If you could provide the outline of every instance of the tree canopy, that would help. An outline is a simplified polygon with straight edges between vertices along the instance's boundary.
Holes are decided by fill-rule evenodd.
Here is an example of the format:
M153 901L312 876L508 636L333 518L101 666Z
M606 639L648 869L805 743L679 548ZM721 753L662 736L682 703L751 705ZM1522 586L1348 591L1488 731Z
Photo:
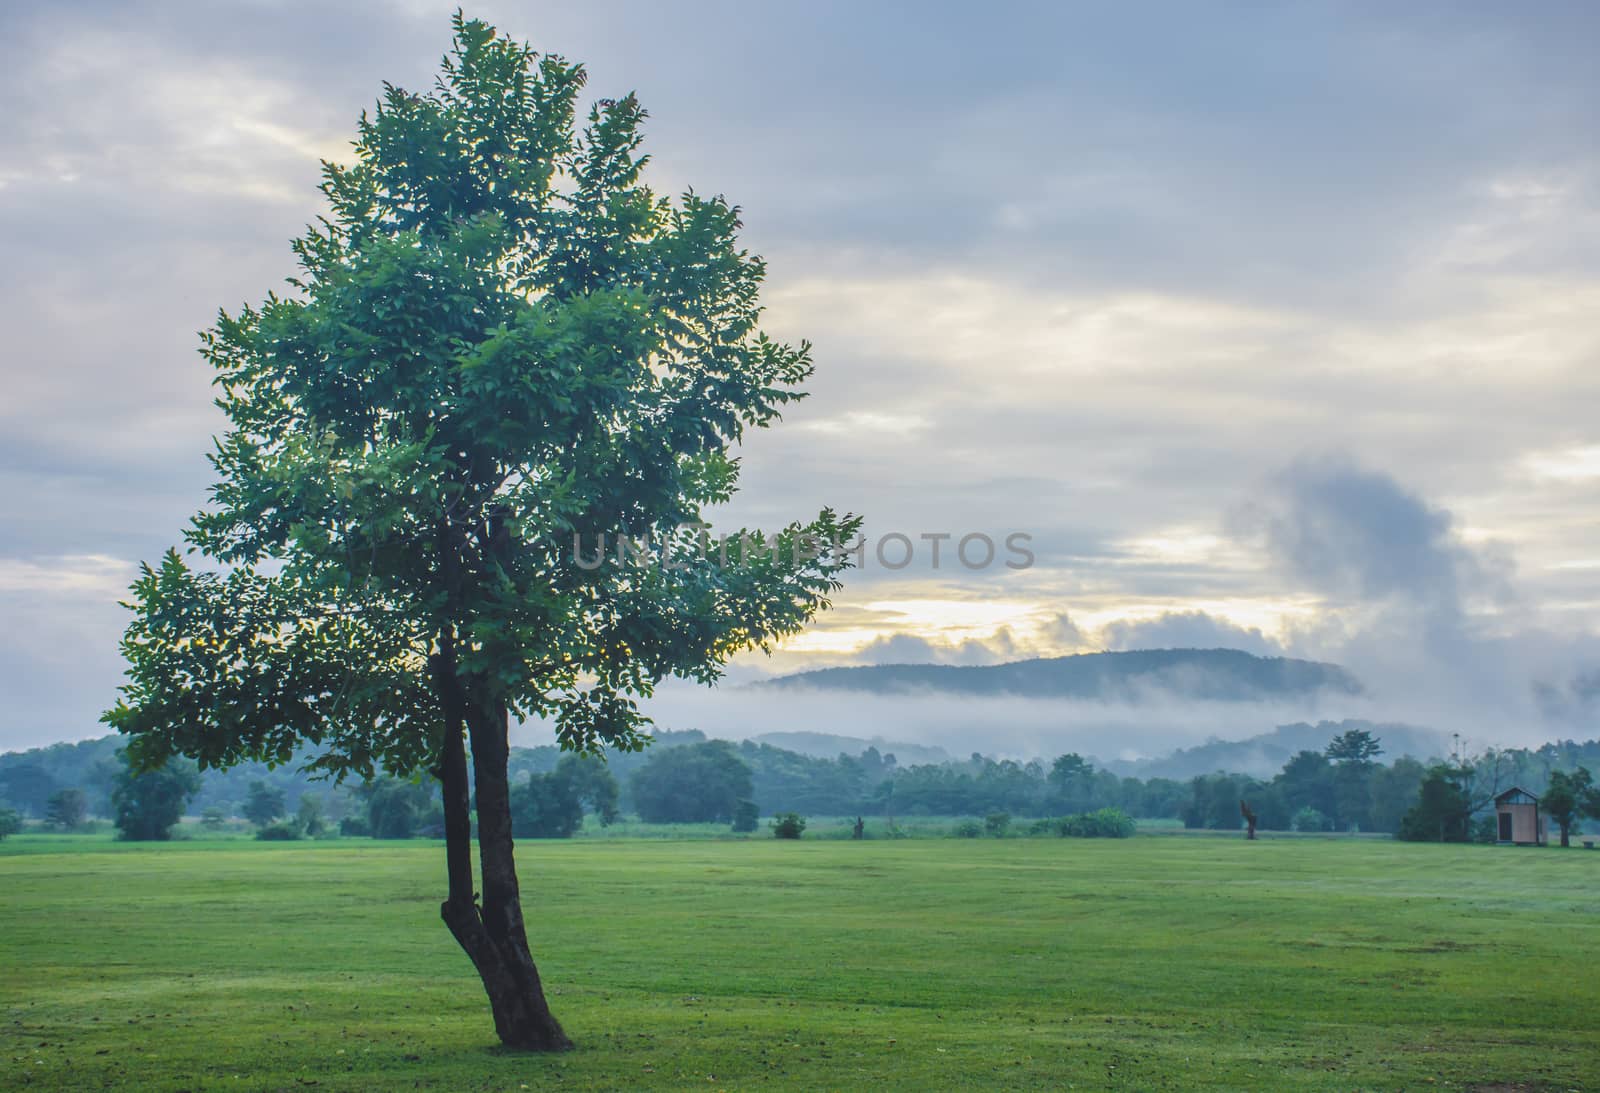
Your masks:
M634 702L668 674L709 681L732 652L791 633L825 604L846 557L810 552L851 538L859 522L831 513L747 541L774 545L730 564L679 540L672 565L579 567L572 555L620 537L662 543L734 493L739 463L730 450L750 427L770 424L813 369L808 345L774 342L758 330L764 262L737 245L738 210L720 197L661 198L640 181L643 110L633 95L597 102L580 126L574 119L584 68L497 37L489 26L457 17L454 47L431 94L391 87L359 127L355 163L323 165L329 212L292 246L303 270L288 293L220 317L202 341L230 427L210 457L219 479L185 539L220 568L195 569L175 550L134 584L123 700L106 716L147 763L181 752L215 767L254 757L288 760L302 741L319 746L318 766L335 772L411 774L434 764L443 716L428 666L449 629L457 668L522 717L549 717L572 749L635 745L644 720Z
M1539 803L1559 829L1560 846L1567 847L1572 830L1580 816L1585 814L1600 815L1600 790L1594 786L1591 771L1581 766L1570 772L1556 771L1551 773L1547 790Z

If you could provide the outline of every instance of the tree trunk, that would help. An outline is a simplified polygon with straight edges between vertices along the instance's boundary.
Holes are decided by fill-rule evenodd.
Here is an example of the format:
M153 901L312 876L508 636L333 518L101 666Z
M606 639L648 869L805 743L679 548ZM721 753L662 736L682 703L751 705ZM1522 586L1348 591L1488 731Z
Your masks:
M477 805L478 835L482 877L482 907L474 917L471 946L456 934L481 974L493 1010L497 1033L505 1046L530 1051L561 1051L574 1046L549 1009L527 941L514 858L508 776L508 714L505 706L468 702L466 712L471 741Z
M441 905L441 917L477 969L490 1001L497 1034L506 1047L534 1051L560 1051L573 1046L548 1008L526 940L513 855L507 769L508 750L506 710L486 711L471 705L455 672L451 634L442 637L437 676L446 724L438 774L443 789L449 898ZM481 909L472 885L470 800L463 729L470 728L478 799L479 841L483 872L483 901Z
M1560 823L1560 847L1565 848L1569 848L1569 824L1565 823Z

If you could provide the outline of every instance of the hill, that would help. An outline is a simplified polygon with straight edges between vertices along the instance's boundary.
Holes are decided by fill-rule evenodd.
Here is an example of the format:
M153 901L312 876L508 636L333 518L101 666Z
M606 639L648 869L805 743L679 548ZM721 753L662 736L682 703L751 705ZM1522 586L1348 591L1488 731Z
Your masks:
M1056 658L1039 658L988 666L910 664L833 668L798 673L751 685L761 689L851 691L878 694L928 692L966 696L1007 696L1131 702L1162 697L1217 701L1258 701L1271 698L1302 697L1325 692L1354 695L1363 691L1358 681L1339 665L1278 657L1262 657L1230 649L1168 649L1083 654Z

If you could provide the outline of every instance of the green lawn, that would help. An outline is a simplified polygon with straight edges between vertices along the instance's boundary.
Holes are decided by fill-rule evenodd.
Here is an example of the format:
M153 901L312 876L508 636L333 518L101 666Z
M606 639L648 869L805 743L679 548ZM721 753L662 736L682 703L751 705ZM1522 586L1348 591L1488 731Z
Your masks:
M867 841L585 841L525 844L520 851L530 929L555 1008L580 1048L557 1058L497 1053L481 989L436 915L444 868L438 844L197 842L153 847L15 839L0 844L0 1088L281 1089L864 1089L1580 1089L1600 1086L1600 852L1411 845L1367 840L1138 838L1111 842L1052 839Z

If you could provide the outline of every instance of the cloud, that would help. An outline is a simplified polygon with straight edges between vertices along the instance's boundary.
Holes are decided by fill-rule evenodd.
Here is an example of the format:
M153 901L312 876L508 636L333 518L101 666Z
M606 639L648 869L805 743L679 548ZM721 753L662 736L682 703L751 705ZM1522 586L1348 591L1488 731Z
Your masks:
M1433 504L1385 472L1358 465L1347 457L1325 456L1301 459L1270 479L1262 498L1234 514L1233 525L1242 535L1254 537L1271 565L1320 598L1321 609L1307 624L1291 627L1285 644L1296 653L1318 655L1345 663L1385 702L1385 716L1469 731L1481 741L1494 742L1526 735L1531 725L1575 726L1586 707L1586 681L1600 659L1600 640L1591 629L1562 632L1537 605L1521 597L1511 547L1488 538L1468 539L1449 510Z
M0 557L0 615L6 622L0 629L0 693L4 694L4 717L0 719L0 751L22 748L53 740L77 739L104 734L97 717L114 702L122 664L117 641L127 613L118 606L136 572L133 563L101 554L60 556Z
M905 633L887 635L876 638L856 652L850 659L854 663L878 665L928 663L963 665L993 664L1015 659L1022 655L1009 628L1002 628L986 639L972 638L955 642L936 640Z
M84 597L95 600L118 597L125 592L134 575L135 566L123 560L103 555L69 555L54 559L26 558L0 558L0 595L31 594Z
M1342 457L1301 458L1274 478L1267 503L1241 515L1244 524L1256 522L1270 556L1294 578L1336 601L1413 605L1443 621L1460 620L1474 601L1504 601L1509 595L1510 559L1485 545L1469 545L1460 537L1450 511L1432 506L1384 472L1362 468Z
M1240 626L1200 611L1165 612L1154 618L1138 620L1121 620L1110 623L1100 629L1099 634L1104 647L1111 650L1174 648L1230 648L1265 656L1283 655L1283 647L1275 640L1268 637L1258 628Z
M1385 472L1361 468L1343 457L1303 458L1272 478L1265 502L1241 513L1241 527L1255 526L1271 559L1296 579L1333 598L1348 601L1379 601L1402 598L1459 610L1459 570L1470 565L1470 553L1455 537L1450 512L1432 507Z
M1159 36L1140 10L929 4L916 17L839 2L785 7L545 4L539 9L487 0L478 9L508 32L587 63L592 97L637 89L652 115L645 137L656 185L725 193L744 208L745 243L768 259L767 320L775 335L815 342L813 395L742 449L744 490L724 522L772 525L829 505L868 514L870 532L1030 532L1037 563L1027 571L852 573L834 611L770 662L783 670L885 657L970 661L1091 649L1098 643L1284 643L1306 653L1424 660L1443 686L1577 678L1600 599L1595 419L1600 418L1600 156L1590 135L1600 81L1589 51L1600 16L1582 6L1440 8L1165 11ZM230 4L87 1L0 9L11 56L0 87L16 108L0 117L0 323L7 332L0 451L0 582L11 582L16 651L0 662L0 693L33 696L0 709L0 744L93 733L92 712L115 690L120 588L81 558L156 558L206 498L208 439L220 424L194 335L220 307L259 300L294 270L286 242L320 211L316 156L338 154L385 81L426 88L447 38L445 10L414 2ZM1293 462L1310 443L1362 454L1360 468ZM1218 514L1256 490L1263 518L1244 531ZM70 667L54 650L103 650Z
M1040 635L1044 642L1065 651L1076 651L1088 645L1088 639L1083 631L1066 612L1059 612L1048 618L1040 628Z

